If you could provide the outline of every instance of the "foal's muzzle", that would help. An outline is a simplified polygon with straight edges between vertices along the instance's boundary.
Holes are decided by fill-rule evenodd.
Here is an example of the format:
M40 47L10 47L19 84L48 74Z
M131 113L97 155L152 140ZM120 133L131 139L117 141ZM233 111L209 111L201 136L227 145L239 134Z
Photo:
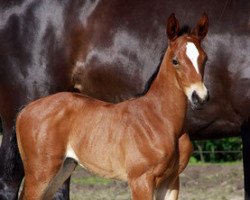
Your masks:
M204 104L209 100L209 93L207 89L204 84L200 82L200 83L193 84L185 89L185 92L192 106L192 109L201 109Z
M192 94L191 100L192 98L191 104L192 102L192 107L195 109L201 109L201 108L209 99L209 93L207 90L207 95L203 98L202 98L198 95L196 91L195 90Z

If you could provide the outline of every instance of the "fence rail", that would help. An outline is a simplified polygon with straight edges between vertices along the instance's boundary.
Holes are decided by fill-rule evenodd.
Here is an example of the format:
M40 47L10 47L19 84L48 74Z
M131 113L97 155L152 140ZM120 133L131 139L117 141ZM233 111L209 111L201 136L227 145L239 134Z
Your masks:
M198 153L196 154L202 153L200 152L205 153L242 153L242 151L201 151L201 152L199 151L193 151L193 154Z

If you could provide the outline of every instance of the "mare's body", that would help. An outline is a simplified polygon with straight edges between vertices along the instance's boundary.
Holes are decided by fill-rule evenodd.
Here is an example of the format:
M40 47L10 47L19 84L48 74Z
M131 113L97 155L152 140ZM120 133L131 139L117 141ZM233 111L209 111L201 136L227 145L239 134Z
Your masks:
M188 25L193 25L200 13L206 11L210 17L211 28L203 46L210 44L207 54L209 58L205 75L205 81L210 93L210 100L206 107L202 110L189 113L189 128L192 138L213 138L236 135L240 134L241 126L245 121L244 132L245 141L249 141L250 130L248 120L250 113L250 100L249 89L250 85L249 56L250 49L249 38L249 16L250 4L249 0L217 1L178 1L160 0L138 1L131 0L85 1L81 0L67 1L1 0L0 6L0 113L3 123L3 140L0 153L0 198L9 200L16 199L18 189L23 175L23 171L16 144L14 125L16 115L20 108L28 102L43 96L57 92L71 90L75 86L90 95L103 100L115 102L120 101L144 92L147 87L148 81L159 65L162 55L167 45L163 42L165 38L165 24L167 16L173 12ZM67 198L66 190L60 198ZM249 156L245 156L247 164ZM154 54L153 58L148 55Z

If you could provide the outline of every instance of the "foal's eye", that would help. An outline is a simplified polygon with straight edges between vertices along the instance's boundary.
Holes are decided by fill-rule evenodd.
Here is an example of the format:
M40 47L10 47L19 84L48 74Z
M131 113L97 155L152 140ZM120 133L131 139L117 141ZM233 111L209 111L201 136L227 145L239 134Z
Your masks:
M172 62L174 65L178 65L178 61L175 59L173 59Z

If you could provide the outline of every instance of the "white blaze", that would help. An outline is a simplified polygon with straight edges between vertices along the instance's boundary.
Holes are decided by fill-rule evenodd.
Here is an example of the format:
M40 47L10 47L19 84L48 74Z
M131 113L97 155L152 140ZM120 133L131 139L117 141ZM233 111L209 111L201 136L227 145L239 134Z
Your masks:
M190 60L195 68L197 72L198 74L199 72L198 63L198 59L199 53L197 48L194 43L190 42L187 42L186 49L186 54L187 56Z

